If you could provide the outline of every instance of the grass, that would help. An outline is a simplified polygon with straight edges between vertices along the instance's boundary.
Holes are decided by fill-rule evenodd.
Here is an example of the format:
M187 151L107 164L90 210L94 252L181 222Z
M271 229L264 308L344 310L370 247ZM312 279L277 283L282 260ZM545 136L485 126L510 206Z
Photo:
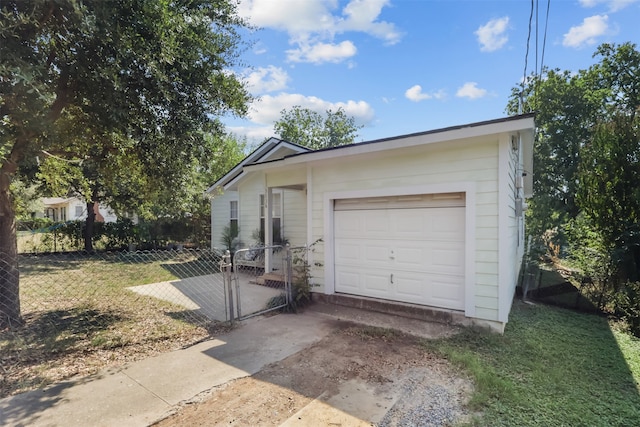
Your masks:
M472 409L482 414L472 421L472 425L485 426L640 426L640 340L609 324L606 318L542 305L533 306L517 302L514 306L504 336L472 329L450 338L424 343L425 347L442 355L469 373L474 380L476 388L469 404Z
M201 315L161 299L137 294L127 289L132 286L165 281L203 274L217 266L216 262L207 263L190 253L158 252L130 254L100 254L91 256L79 254L62 254L20 257L21 311L26 324L19 329L0 331L0 398L44 386L77 375L91 374L106 366L112 366L189 345L208 336L212 329L220 327Z

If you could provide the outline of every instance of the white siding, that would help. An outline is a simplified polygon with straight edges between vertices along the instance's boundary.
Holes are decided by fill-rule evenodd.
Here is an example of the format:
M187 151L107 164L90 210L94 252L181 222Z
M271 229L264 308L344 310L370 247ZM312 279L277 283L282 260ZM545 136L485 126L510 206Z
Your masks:
M522 161L522 151L520 142L516 140L513 146L511 135L503 134L500 141L500 165L499 170L500 178L500 230L499 234L501 239L500 257L500 268L499 321L507 323L511 306L524 251L524 219L522 215L516 215L516 199L524 197L522 188L517 185L518 177L522 175L523 166Z
M234 200L238 200L238 193L235 191L229 191L215 196L211 201L211 243L212 249L215 248L226 249L222 241L221 242L223 228L230 224L230 201Z
M265 180L263 172L252 175L247 179L239 184L239 217L240 239L242 246L247 247L256 243L252 237L253 233L260 228L260 195L266 193Z
M471 207L475 215L475 268L473 304L474 317L494 321L498 320L499 303L498 276L498 139L496 135L470 141L452 141L414 148L400 149L394 152L360 155L357 160L346 158L336 159L329 164L325 163L313 165L313 208L312 241L324 237L324 193L346 191L417 186L474 182L476 186L475 206ZM314 268L312 274L320 292L324 291L324 268ZM319 245L316 250L315 259L324 259L324 245Z
M283 190L283 217L282 219L284 236L289 242L292 247L299 246L304 246L306 243L306 231L307 233L306 220L307 211L306 204L306 192L303 190Z

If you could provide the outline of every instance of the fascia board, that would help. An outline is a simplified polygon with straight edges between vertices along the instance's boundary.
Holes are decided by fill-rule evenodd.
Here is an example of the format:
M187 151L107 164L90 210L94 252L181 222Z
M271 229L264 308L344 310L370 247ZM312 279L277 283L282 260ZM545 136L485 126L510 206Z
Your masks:
M385 151L456 140L466 139L507 132L516 132L534 128L534 118L531 116L518 119L503 121L475 126L474 125L438 132L408 135L384 140L361 143L327 150L313 151L288 157L278 160L249 164L245 166L245 171L264 170L302 163L322 161L341 157Z
M263 144L263 149L258 149L248 156L222 178L206 190L206 193L212 193L215 188L221 187L225 190L237 183L244 175L244 171L248 164L258 163L262 159L267 158L281 148L287 148L298 153L310 152L311 150L303 146L286 141L273 138L266 142L272 142L268 147L267 143Z

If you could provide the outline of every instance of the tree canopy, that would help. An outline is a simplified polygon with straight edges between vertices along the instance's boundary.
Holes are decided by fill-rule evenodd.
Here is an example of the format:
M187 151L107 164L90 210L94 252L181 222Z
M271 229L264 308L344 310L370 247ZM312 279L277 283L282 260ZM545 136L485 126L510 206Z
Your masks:
M581 213L581 208L576 199L581 182L578 176L584 148L590 144L600 126L610 122L620 114L627 116L633 121L639 108L640 78L640 54L631 42L619 46L604 44L597 49L593 57L600 57L601 61L588 69L577 72L554 70L545 70L541 76L531 76L523 87L514 87L507 111L512 114L517 113L522 99L524 112L536 111L537 135L534 148L534 196L531 204L529 229L532 234L539 235L549 229L558 228Z
M324 115L310 109L299 106L295 106L288 110L281 110L281 117L274 125L274 130L282 139L314 149L328 148L353 143L358 136L358 131L362 126L356 125L354 118L347 115L341 107L337 111L327 110Z
M242 83L228 70L237 64L242 42L237 30L245 24L237 15L235 2L199 0L180 1L134 0L107 1L97 0L4 0L0 5L0 151L0 328L20 323L14 205L10 192L10 183L17 172L39 170L37 159L57 170L65 169L64 165L76 165L82 169L85 189L92 189L86 201L95 201L94 197L110 197L132 205L143 203L147 195L169 188L177 188L214 147L206 142L207 134L220 134L222 129L216 118L222 114L244 115L250 98Z
M606 292L613 296L616 305L621 293L627 295L625 312L635 312L634 318L640 334L640 286L632 284L640 280L640 156L640 53L632 42L619 45L604 44L598 47L594 55L599 61L587 69L576 73L557 70L545 70L541 76L530 76L523 88L514 88L508 111L515 114L522 99L524 111L535 111L538 132L534 146L534 193L528 214L529 234L539 237L548 230L557 231L556 246L566 248L568 257L594 282L601 286L600 295Z

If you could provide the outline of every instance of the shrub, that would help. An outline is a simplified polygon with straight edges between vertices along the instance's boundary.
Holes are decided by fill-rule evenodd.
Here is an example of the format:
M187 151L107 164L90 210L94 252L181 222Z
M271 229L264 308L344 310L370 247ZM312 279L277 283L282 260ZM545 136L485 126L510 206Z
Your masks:
M627 282L616 295L614 302L615 314L626 323L631 333L640 338L640 282Z

